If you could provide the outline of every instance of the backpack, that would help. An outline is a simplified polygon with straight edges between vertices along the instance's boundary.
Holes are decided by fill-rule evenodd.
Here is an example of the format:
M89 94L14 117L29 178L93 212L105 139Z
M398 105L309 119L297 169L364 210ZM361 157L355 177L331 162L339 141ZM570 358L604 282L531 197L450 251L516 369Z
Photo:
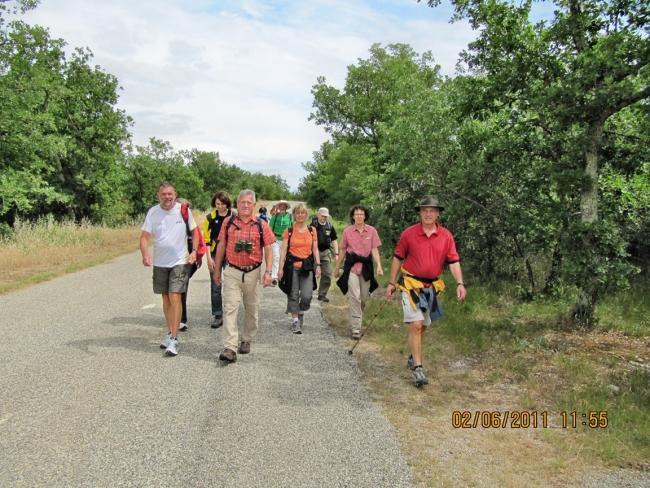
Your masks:
M217 215L217 217L213 218L211 213L206 215L206 219L208 223L207 233L211 240L216 243L218 239L217 233L215 232L218 220L222 216ZM227 214L221 218L225 219L236 216L237 214L235 210L229 209ZM215 249L216 251L216 244Z
M185 203L181 203L181 214L186 226L187 239L188 243L188 250L190 254L193 249L193 238L192 233L189 228L189 206ZM201 265L203 256L207 253L207 247L201 230L197 228L199 241L197 248L197 265Z
M332 226L328 219L325 224L321 225L318 220L317 215L312 218L311 226L316 230L318 241L318 246L319 250L323 249L329 249L332 241L330 233L331 235ZM320 224L323 228L323 232L318 231Z

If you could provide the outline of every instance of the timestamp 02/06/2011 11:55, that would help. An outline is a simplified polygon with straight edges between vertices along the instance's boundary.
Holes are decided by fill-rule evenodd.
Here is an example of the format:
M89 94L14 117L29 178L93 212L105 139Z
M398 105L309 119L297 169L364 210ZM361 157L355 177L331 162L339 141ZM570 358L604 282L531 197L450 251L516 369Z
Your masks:
M452 428L510 428L515 429L526 428L546 428L553 427L570 428L587 427L591 429L605 429L609 426L608 412L604 410L572 411L561 411L553 414L547 411L527 410L506 410L502 411L476 410L454 410L452 414Z

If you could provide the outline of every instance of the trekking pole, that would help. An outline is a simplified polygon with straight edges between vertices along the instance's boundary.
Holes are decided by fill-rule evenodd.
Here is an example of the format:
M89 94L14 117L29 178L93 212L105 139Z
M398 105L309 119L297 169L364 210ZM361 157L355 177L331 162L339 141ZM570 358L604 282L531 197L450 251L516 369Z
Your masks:
M370 328L373 324L375 320L379 315L385 305L389 301L383 298L376 312L370 321L370 322L361 335L356 341L354 345L348 352L349 355L352 355L354 350Z

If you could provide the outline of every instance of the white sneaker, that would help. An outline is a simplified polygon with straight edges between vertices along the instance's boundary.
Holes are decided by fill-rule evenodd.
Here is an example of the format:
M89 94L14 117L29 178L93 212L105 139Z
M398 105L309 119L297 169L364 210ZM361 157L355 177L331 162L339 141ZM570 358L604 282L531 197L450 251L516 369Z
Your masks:
M178 354L179 342L177 339L172 339L170 338L168 347L166 349L165 354L169 356L175 356Z
M171 338L171 333L168 332L164 339L160 344L160 348L162 349L166 349L169 345Z
M423 386L428 384L428 380L426 376L426 373L422 366L418 366L413 369L413 371L414 383L417 388L421 388Z
M292 322L292 324L291 331L295 334L302 334L302 331L300 321L298 318L294 318Z
M181 331L185 331L189 328L188 327L187 323L181 322L179 324L179 330Z

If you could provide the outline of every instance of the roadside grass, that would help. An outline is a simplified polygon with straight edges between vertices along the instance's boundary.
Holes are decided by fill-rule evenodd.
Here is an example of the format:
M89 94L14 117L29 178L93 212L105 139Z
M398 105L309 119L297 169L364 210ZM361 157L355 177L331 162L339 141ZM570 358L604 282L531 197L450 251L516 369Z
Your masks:
M629 290L623 291L615 295L610 295L605 298L599 308L597 313L600 323L600 328L608 330L619 330L627 336L638 337L647 337L650 329L650 317L648 300L650 288L650 276L647 276L638 278Z
M56 221L51 217L32 222L18 222L13 235L9 238L0 238L0 294L45 281L64 274L73 272L105 262L118 256L139 250L139 238L144 217L135 219L120 226L111 227L92 224L88 222ZM191 209L198 227L202 229L203 222L208 211Z
M135 251L139 248L140 225L134 222L118 227L108 227L93 225L89 223L56 222L52 219L43 219L36 222L24 222L17 224L14 236L0 240L0 293L4 293L104 262L122 254Z
M383 288L378 289L364 311L364 327L372 320L379 307L383 307L355 351L355 356L374 397L380 401L387 416L394 425L419 483L428 486L482 485L529 486L579 485L581 477L602 468L621 467L650 470L650 302L650 284L641 280L629 290L604 301L597 310L600 324L594 331L565 331L562 318L572 305L572 297L519 302L515 288L503 283L474 285L469 288L467 302L456 304L453 277L444 276L449 287L442 297L444 317L427 331L424 346L424 364L430 375L430 384L422 390L415 389L405 363L408 354L406 328L402 321L401 307L397 300L381 305ZM450 426L453 411L487 411L522 410L548 412L548 427L533 429L500 428L456 429ZM347 300L334 289L331 303L324 307L325 317L339 333L348 337ZM608 427L590 428L581 424L593 412L607 412ZM573 428L571 414L575 410L578 424ZM466 462L480 471L462 468ZM568 421L563 427L562 412ZM388 277L378 280L384 286Z

